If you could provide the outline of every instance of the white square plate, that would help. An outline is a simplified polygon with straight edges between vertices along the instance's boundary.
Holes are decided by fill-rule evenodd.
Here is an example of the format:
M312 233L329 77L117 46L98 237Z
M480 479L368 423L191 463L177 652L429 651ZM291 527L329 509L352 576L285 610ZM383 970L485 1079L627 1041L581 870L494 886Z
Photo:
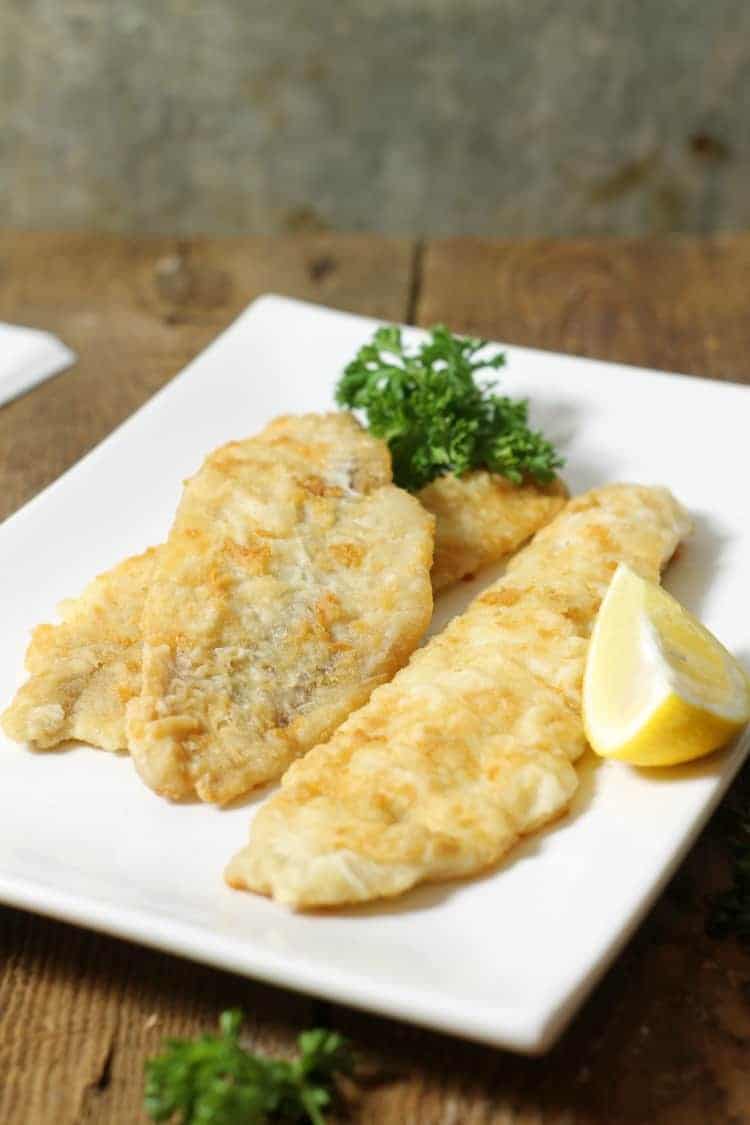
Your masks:
M455 884L421 888L397 901L336 914L296 915L262 898L230 891L221 881L222 866L247 836L249 818L261 797L226 811L198 805L170 806L140 784L128 758L83 747L37 755L3 739L0 793L0 899L238 972L512 1049L538 1053L551 1045L659 893L743 761L747 739L731 751L675 773L648 776L618 764L588 765L574 809L564 821L526 842L491 875ZM57 601L80 591L92 575L165 536L184 479L218 443L253 433L276 413L331 408L333 384L343 365L374 329L374 321L268 296L255 303L178 377L99 447L0 528L3 606L0 646L0 703L6 705L22 675L22 657L32 625L53 618ZM730 646L747 657L750 609L746 587L750 564L747 490L739 462L750 427L749 389L510 347L502 388L532 398L534 419L560 443L568 460L565 475L573 491L616 479L668 484L696 516L696 533L669 572L666 584ZM460 609L493 575L441 600L436 625Z

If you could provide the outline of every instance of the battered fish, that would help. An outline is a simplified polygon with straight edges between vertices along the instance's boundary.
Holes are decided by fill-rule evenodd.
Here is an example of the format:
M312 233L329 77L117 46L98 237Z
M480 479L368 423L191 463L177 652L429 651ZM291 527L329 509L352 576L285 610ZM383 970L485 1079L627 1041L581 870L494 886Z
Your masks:
M328 743L318 746L286 772L280 791L262 807L251 829L250 843L227 866L226 881L301 908L357 902L398 894L417 883L467 875L494 864L520 837L562 813L578 785L574 762L585 748L580 711L582 673L591 626L613 571L621 560L653 580L690 527L685 512L665 489L613 484L575 499L510 564L506 576L477 598L468 610L414 655L408 665L344 723Z
M0 720L8 736L45 750L73 738L108 749L126 749L125 704L140 691L142 635L140 625L148 585L154 571L159 547L125 561L97 578L79 598L66 601L61 608L63 620L59 625L41 625L34 631L25 662L30 677ZM564 503L565 489L558 480L547 488L529 484L517 486L494 474L478 470L459 479L451 475L437 479L418 494L419 502L436 517L435 550L431 578L434 593L510 554L536 530L551 519Z
M157 548L129 559L94 579L79 598L65 600L59 607L61 623L39 625L33 632L24 663L30 676L0 720L9 737L45 749L74 738L111 750L126 749L125 705L140 689L141 651L140 619L154 568Z
M549 522L564 505L567 493L559 478L546 487L529 482L517 485L496 474L477 469L458 478L450 474L437 478L418 493L418 500L436 517L435 554L432 572L432 585L435 593L464 578L472 576L483 568L512 554L540 528Z
M429 572L432 560L433 520L414 497L392 485L388 447L365 432L348 414L279 418L255 438L229 444L211 454L186 486L168 541L160 550L142 618L142 693L127 708L127 742L141 777L160 794L175 799L195 794L205 801L225 802L279 775L294 758L329 736L342 720L407 661L429 622L432 606Z

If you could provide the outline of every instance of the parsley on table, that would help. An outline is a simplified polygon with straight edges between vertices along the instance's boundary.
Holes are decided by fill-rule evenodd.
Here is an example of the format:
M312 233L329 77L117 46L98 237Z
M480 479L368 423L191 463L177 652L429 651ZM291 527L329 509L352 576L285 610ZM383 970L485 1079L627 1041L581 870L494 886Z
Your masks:
M270 1119L324 1125L323 1111L331 1102L335 1075L352 1073L352 1058L347 1041L339 1034L319 1029L303 1032L298 1039L299 1056L292 1061L268 1059L251 1053L239 1044L242 1013L232 1009L221 1014L219 1035L208 1034L191 1040L167 1040L163 1053L146 1062L145 1109L155 1122L171 1122L175 1125L260 1125Z
M442 325L434 327L428 340L411 349L404 344L399 327L381 327L347 366L336 387L336 400L339 406L364 410L370 432L386 441L391 451L395 483L413 492L447 472L460 476L472 468L484 467L518 484L527 476L542 484L550 482L564 462L544 435L529 428L527 402L494 394L495 382L477 382L477 372L499 369L506 361L503 352L488 354L486 341L454 335Z

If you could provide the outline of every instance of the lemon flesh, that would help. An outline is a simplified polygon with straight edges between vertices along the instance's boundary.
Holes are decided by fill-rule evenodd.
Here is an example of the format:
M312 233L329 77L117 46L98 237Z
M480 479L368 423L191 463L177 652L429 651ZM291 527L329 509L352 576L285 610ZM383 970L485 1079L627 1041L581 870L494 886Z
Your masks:
M667 766L704 756L730 740L750 719L750 682L743 668L715 637L662 588L646 580L621 563L615 573L601 607L591 636L583 685L583 720L588 741L598 754L640 766Z

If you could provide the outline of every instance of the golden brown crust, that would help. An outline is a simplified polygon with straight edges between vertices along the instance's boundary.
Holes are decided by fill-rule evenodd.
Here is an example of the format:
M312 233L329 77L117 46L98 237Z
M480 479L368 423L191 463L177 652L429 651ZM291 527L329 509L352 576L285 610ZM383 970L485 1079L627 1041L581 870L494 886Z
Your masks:
M26 656L26 667L30 675L2 717L2 727L9 736L43 750L75 738L111 750L126 748L125 705L140 689L141 647L140 619L158 548L124 561L92 581L80 597L67 600L60 605L61 623L40 625L34 630Z
M252 826L249 844L228 864L227 879L232 886L251 889L299 907L343 904L397 894L418 882L467 875L493 863L521 836L564 811L578 783L572 763L585 748L580 712L581 679L590 628L615 566L622 560L654 579L690 526L684 512L666 490L622 485L598 489L573 501L509 565L507 574L415 655L390 683L374 692L368 704L348 718L329 742L314 749L285 773L280 791L262 807Z
M437 478L418 493L418 500L436 517L435 554L432 575L433 589L436 593L456 582L472 576L488 565L500 561L513 553L540 528L550 521L564 505L568 493L559 478L546 487L529 482L517 485L498 475L484 470L476 470L459 477L448 475Z
M147 582L155 566L156 549L126 561L95 580L80 598L68 601L67 617L61 624L40 626L34 633L26 660L31 676L2 718L4 729L14 738L46 749L72 737L111 749L126 747L124 708L139 691L141 662L140 622ZM548 488L525 485L516 487L498 476L479 471L459 479L445 476L424 489L418 499L436 518L436 546L431 578L435 592L509 554L554 514L563 501L564 487L557 482ZM350 415L333 415L323 423L313 415L303 424L296 416L277 417L263 432L263 443L281 453L292 450L314 467L325 444L324 430L332 425L350 435L359 432ZM229 535L223 540L223 555L257 578L268 572L273 556L271 540L277 535L271 528L256 527L254 542L241 544ZM390 479L390 462L386 444L369 439L360 443L349 486L364 494ZM352 538L330 543L328 555L318 559L321 569L333 574L343 568L367 572L365 543ZM299 476L299 487L307 498L340 499L345 493L340 481L323 480L314 470ZM241 443L230 443L212 456L215 470L229 472ZM351 697L361 703L360 693ZM188 536L199 534L188 528Z
M392 485L387 447L364 432L349 414L279 418L255 438L229 444L211 454L186 486L168 541L161 551L143 615L143 675L141 695L128 707L128 740L136 766L146 783L165 796L178 798L196 793L204 800L224 802L278 776L296 756L330 735L336 726L409 658L429 622L432 606L429 570L432 559L433 521L414 498Z

